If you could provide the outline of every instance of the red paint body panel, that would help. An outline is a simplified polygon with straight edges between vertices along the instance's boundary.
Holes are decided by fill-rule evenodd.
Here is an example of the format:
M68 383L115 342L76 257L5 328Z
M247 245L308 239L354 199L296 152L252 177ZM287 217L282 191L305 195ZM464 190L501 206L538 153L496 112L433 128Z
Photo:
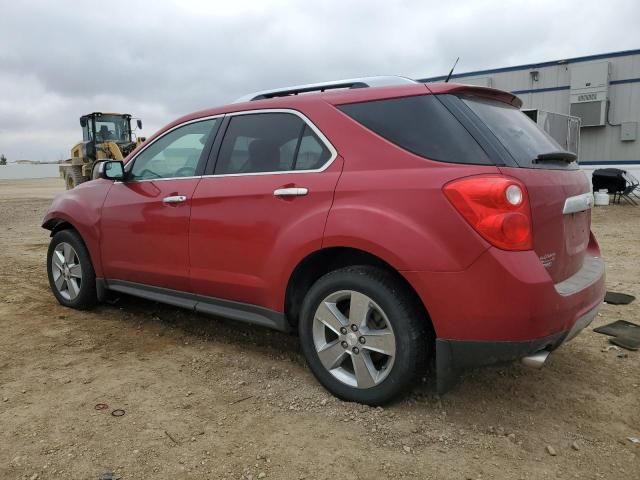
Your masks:
M601 304L605 291L605 275L576 294L565 296L558 294L549 275L534 251L508 252L491 247L471 266L463 272L401 272L414 287L429 310L438 338L453 340L494 341L523 341L541 338L570 329L579 317ZM592 241L587 255L600 256L600 251L596 242Z
M103 276L100 248L101 233L100 224L102 206L108 192L114 183L106 180L96 180L84 183L71 190L57 195L53 201L43 220L43 224L57 220L61 220L70 224L79 232L87 247L97 276Z
M316 173L291 173L263 175L204 177L194 193L190 227L191 289L194 293L258 305L277 311L283 311L285 291L289 276L299 261L311 253L321 248L324 227L333 200L334 190L342 169L343 159L339 157L325 171ZM302 186L310 191L304 196L284 198L273 196L274 189Z
M189 291L189 258L188 241L191 204L190 199L199 179L194 178L159 181L148 181L121 183L114 184L103 206L101 223L102 239L101 246L104 277L112 279L123 280L179 290ZM183 195L187 197L187 202L179 204L164 204L162 198L176 195Z
M540 258L545 256L552 260L546 270L555 282L563 281L578 271L582 266L590 235L591 214L590 210L568 215L562 215L564 204L566 198L590 192L589 183L584 171L578 170L568 171L501 167L501 172L524 182L527 187L531 204L534 239L534 249Z
M483 253L489 246L457 213L442 194L442 186L451 179L473 172L495 172L495 167L466 167L462 170L455 166L434 168L361 171L356 172L345 169L336 191L335 202L328 219L323 246L328 247L341 246L357 248L374 254L399 270L458 271L465 269Z

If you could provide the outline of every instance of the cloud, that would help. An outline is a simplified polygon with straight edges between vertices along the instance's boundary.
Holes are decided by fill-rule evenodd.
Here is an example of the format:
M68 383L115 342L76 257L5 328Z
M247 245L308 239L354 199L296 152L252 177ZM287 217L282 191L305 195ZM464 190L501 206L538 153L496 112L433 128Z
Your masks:
M414 0L341 2L336 0L319 2L276 1L266 2L236 1L129 2L21 1L0 0L0 151L12 158L54 159L66 154L80 136L78 119L81 114L96 110L129 112L144 119L146 136L183 113L225 103L254 90L342 78L387 74L425 77L446 73L457 56L461 56L458 71L505 66L637 47L640 43L640 33L635 24L640 15L640 3L629 1L603 3L591 1L573 2L458 1L450 3Z

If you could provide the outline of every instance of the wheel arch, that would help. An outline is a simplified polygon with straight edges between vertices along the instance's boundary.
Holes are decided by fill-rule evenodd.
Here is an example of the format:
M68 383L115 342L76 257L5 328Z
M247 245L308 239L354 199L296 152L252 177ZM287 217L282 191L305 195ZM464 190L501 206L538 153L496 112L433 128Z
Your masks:
M55 217L47 220L42 224L42 228L50 231L50 238L60 231L67 229L74 229L82 238L82 236L76 227L70 222L64 219Z
M102 268L99 252L94 252L86 240L81 229L80 229L70 221L68 219L57 216L51 216L42 223L42 228L50 231L50 237L52 237L59 232L65 230L72 230L77 234L87 250L89 257L95 272L98 277L101 276Z
M309 254L298 263L289 277L285 293L284 312L291 328L296 331L301 307L304 297L313 284L322 276L334 270L350 266L361 265L376 267L389 272L414 299L418 307L422 310L429 329L434 333L434 329L428 309L414 288L401 272L383 259L369 252L357 248L332 246L317 250Z

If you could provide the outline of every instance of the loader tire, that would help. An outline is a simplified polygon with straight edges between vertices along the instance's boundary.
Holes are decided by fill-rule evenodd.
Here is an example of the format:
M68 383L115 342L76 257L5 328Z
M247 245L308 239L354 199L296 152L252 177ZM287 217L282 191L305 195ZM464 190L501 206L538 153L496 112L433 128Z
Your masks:
M86 181L86 178L82 174L82 166L72 166L67 170L66 181L66 189L69 190Z

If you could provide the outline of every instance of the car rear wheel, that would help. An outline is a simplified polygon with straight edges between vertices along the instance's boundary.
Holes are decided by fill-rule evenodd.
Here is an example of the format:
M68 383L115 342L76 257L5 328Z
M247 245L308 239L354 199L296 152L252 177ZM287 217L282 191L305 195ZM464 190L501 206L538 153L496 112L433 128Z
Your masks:
M79 234L72 230L61 230L54 235L49 246L47 258L47 269L50 286L55 297L63 306L79 309L86 309L97 303L95 273L87 250Z
M359 266L338 270L325 275L316 282L309 291L303 303L300 320L300 338L304 354L313 373L324 387L341 399L373 405L386 403L407 389L424 370L431 343L426 325L427 320L414 299L400 282L386 271L368 266Z

